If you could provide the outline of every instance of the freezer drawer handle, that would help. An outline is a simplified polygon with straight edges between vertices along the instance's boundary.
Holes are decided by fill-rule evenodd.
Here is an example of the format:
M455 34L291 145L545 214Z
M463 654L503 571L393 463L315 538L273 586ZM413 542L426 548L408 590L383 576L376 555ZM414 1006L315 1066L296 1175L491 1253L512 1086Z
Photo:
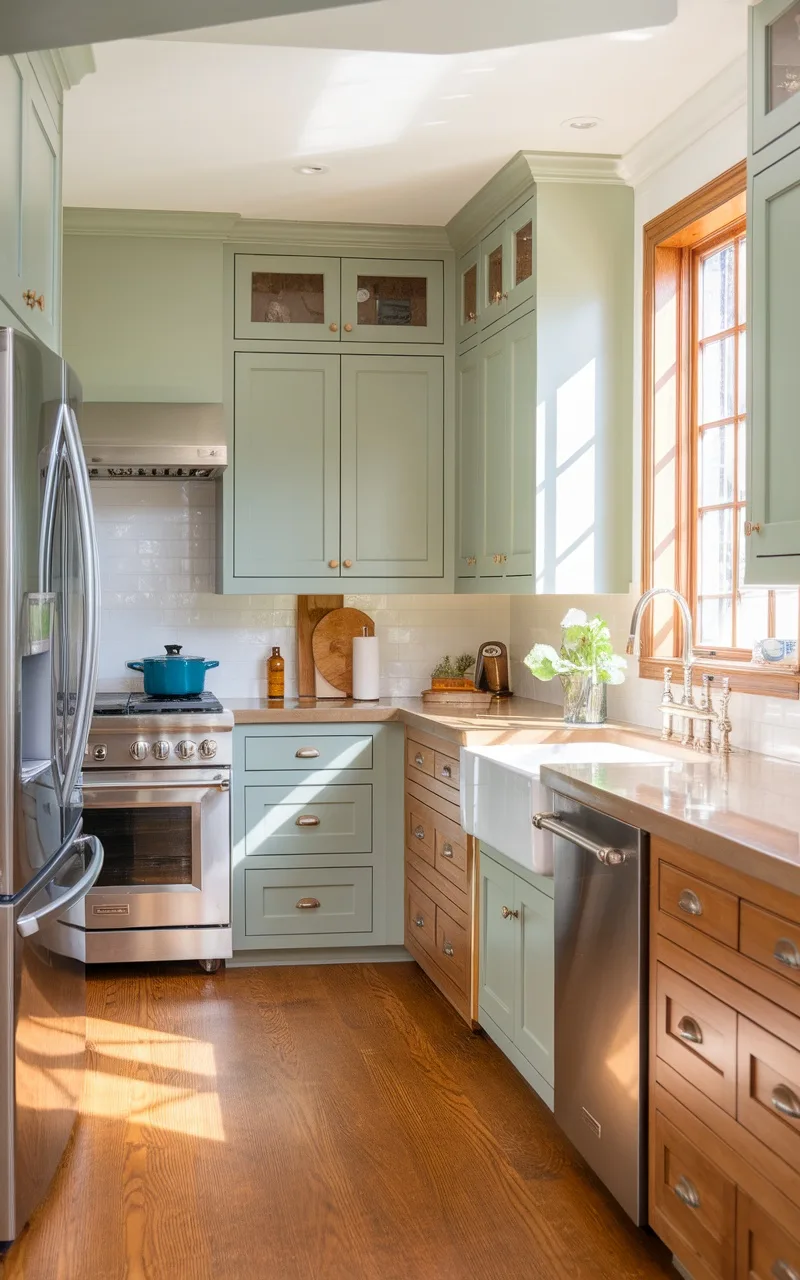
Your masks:
M78 837L73 847L77 852L81 846L89 845L92 851L92 856L88 867L79 880L67 891L37 910L20 916L17 921L17 931L23 937L29 937L38 932L41 922L52 916L59 916L75 903L83 899L96 882L102 869L104 857L103 846L97 837L89 835Z
M694 1184L688 1178L682 1177L678 1179L674 1189L674 1193L678 1199L688 1207L694 1209L700 1208L700 1196Z
M800 952L794 943L789 939L782 938L777 940L773 953L774 959L784 966L794 969L800 968Z
M771 1102L775 1110L782 1115L795 1120L800 1120L800 1099L788 1085L780 1084L773 1089L771 1096Z
M317 909L321 907L321 903L319 899L311 897L300 898L296 904L296 909L307 910Z
M693 1044L703 1044L703 1038L702 1031L696 1020L689 1016L683 1016L678 1023L678 1031L681 1038L686 1041Z
M314 759L319 757L320 753L318 749L311 747L306 747L296 750L295 757L299 759Z
M692 890L684 889L680 894L678 898L678 906L683 912L697 917L703 915L703 908L702 903L698 896Z
M783 1259L776 1260L771 1269L771 1274L774 1280L800 1280L800 1273L793 1267Z
M295 820L295 824L299 827L314 827L319 826L321 821L319 817L314 815L300 815Z
M593 854L604 865L616 867L626 862L626 853L622 850L600 845L574 830L564 823L554 814L539 813L533 816L533 825L540 830L546 830L562 837L588 853Z

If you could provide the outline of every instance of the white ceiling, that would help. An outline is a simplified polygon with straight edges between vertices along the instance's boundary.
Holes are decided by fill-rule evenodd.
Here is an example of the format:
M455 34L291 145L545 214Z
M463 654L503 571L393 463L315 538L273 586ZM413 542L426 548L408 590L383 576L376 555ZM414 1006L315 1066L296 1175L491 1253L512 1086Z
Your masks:
M68 93L65 106L64 203L75 206L234 212L246 217L442 224L518 149L624 153L746 49L746 0L679 0L679 15L671 25L637 33L643 40L606 34L478 52L441 54L289 47L284 39L300 41L305 15L207 32L192 40L135 40L94 47L98 71ZM327 13L317 38L352 38L350 7ZM588 133L562 127L567 117L598 115L603 123ZM329 166L329 173L312 179L298 175L293 167L314 161ZM234 43L233 38L265 41L270 24L278 24L281 45Z

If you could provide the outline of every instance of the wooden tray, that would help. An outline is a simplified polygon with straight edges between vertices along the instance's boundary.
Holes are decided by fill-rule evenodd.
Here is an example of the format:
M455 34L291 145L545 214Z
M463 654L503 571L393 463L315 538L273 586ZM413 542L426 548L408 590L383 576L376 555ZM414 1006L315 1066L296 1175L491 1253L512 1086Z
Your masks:
M347 697L352 697L353 684L352 673L352 642L354 638L363 634L365 627L369 636L374 635L375 628L373 620L361 610L350 607L335 609L328 613L317 623L312 636L312 650L316 668L328 683Z

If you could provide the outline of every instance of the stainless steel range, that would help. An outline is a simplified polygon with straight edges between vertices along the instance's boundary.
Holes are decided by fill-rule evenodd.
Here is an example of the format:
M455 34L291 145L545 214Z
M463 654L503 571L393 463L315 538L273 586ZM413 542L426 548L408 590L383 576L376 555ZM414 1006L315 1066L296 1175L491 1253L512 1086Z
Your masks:
M210 972L233 953L230 917L230 786L233 718L209 691L194 697L155 698L129 693L97 695L84 762L84 831L101 839L105 852L104 870L83 903L65 916L79 940L77 951L88 962L151 961L196 959Z

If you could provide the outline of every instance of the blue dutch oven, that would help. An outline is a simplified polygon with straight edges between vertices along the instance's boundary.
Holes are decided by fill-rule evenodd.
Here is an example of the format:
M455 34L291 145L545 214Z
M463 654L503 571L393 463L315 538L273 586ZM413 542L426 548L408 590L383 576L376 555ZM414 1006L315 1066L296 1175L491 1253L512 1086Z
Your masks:
M219 666L219 660L207 660L194 656L181 656L181 645L165 645L166 655L150 657L140 661L130 661L126 664L129 669L144 673L144 693L149 696L167 696L171 697L197 695L203 691L206 671Z

